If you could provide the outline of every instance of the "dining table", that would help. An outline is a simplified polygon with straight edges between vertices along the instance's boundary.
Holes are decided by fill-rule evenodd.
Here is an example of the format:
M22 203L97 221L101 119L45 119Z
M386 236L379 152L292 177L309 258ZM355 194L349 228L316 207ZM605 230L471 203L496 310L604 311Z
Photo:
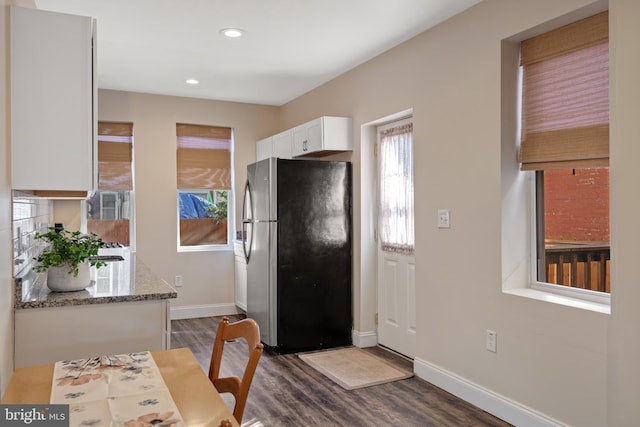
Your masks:
M222 425L240 427L226 404L207 376L197 360L188 348L175 349L149 352L182 419L175 425L218 427ZM60 382L54 383L54 367L61 366L56 364L20 367L14 371L0 403L5 404L52 404L52 391Z

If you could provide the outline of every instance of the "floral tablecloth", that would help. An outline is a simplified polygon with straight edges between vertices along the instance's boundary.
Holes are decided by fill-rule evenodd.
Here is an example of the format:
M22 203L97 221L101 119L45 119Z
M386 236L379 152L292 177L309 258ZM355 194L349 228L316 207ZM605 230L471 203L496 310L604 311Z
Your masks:
M50 404L69 404L70 418L70 426L118 426L133 427L156 426L184 426L182 418L150 352L103 356L84 359L55 362Z

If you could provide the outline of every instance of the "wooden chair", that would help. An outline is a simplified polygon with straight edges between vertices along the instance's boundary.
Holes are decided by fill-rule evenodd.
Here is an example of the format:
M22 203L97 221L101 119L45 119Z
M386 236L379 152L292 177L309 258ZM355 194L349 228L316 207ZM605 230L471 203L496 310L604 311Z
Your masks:
M259 360L263 351L263 346L260 340L259 326L254 320L249 318L230 324L228 317L224 317L218 327L214 343L209 372L209 378L219 393L231 393L235 398L235 406L232 414L239 424L241 424L244 410L251 383ZM249 357L242 378L236 377L219 377L224 346L226 341L237 339L238 338L244 338L248 344Z

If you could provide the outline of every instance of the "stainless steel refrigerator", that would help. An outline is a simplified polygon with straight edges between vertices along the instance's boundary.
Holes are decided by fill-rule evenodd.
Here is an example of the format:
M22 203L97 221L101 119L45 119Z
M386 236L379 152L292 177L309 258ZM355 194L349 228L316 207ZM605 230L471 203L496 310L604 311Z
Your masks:
M247 262L247 316L256 320L260 327L261 341L277 352L291 352L351 345L352 313L352 184L351 163L313 160L292 160L269 158L248 166L243 206L243 230L246 235L244 249Z

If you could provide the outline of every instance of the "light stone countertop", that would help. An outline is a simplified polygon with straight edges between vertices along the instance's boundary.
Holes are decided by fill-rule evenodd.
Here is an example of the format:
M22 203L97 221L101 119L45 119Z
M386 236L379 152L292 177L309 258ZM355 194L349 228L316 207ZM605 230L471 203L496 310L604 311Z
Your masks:
M124 261L107 262L106 266L99 269L92 267L90 272L92 283L86 290L67 292L53 292L46 285L46 273L39 273L32 271L15 278L15 309L26 309L96 304L133 301L155 300L177 298L177 292L138 258L135 253L123 251Z

